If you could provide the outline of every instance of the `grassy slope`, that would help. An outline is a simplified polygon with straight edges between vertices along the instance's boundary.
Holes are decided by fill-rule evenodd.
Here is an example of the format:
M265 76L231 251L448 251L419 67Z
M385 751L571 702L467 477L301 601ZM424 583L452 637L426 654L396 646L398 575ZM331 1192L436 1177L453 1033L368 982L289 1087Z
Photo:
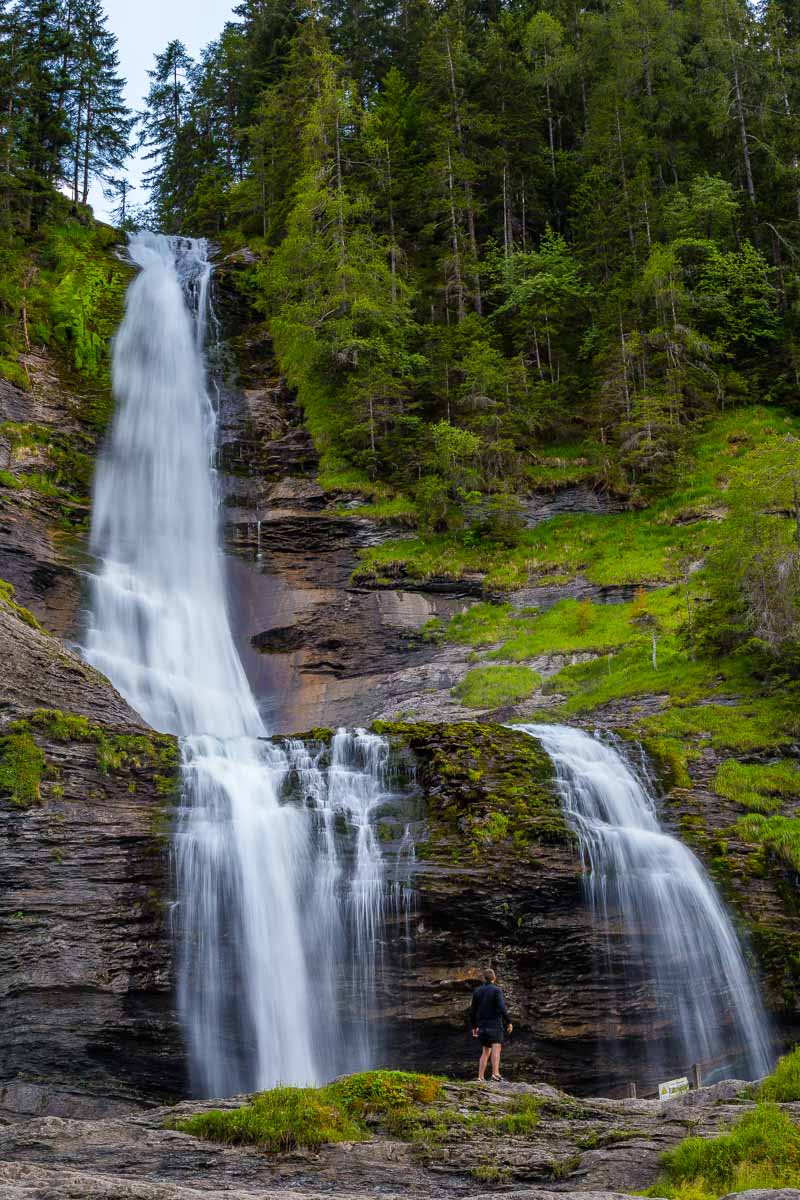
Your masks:
M527 701L526 714L542 692L548 701L539 718L593 721L597 716L640 737L662 768L664 784L679 787L708 782L740 815L715 843L719 882L726 884L725 837L751 845L753 869L773 874L780 890L789 895L800 866L800 771L793 756L800 734L800 706L791 684L765 676L762 662L747 648L728 655L707 655L694 645L693 624L704 603L708 581L707 551L737 532L726 499L732 467L745 467L768 431L800 433L800 419L761 406L726 413L712 420L685 459L673 490L644 509L620 514L556 517L527 532L515 549L483 545L472 535L402 538L367 550L358 573L363 578L446 576L483 572L487 588L567 581L579 575L597 585L639 584L631 601L614 605L566 599L544 612L489 600L455 616L447 627L433 621L427 631L431 637L473 647L475 666L456 690L461 703L483 710ZM540 686L530 660L555 652L593 657L564 667ZM781 958L795 964L783 985L788 1006L800 997L800 947L781 942ZM711 753L719 761L708 781L706 764ZM656 668L652 660L655 633Z

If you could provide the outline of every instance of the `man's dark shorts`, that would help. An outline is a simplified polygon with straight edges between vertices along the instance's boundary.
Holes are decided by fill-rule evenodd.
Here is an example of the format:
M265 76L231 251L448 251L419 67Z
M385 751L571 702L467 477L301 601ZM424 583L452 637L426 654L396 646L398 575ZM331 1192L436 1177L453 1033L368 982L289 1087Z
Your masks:
M494 1044L503 1044L503 1030L500 1024L493 1026L479 1027L479 1039L481 1047L488 1047Z

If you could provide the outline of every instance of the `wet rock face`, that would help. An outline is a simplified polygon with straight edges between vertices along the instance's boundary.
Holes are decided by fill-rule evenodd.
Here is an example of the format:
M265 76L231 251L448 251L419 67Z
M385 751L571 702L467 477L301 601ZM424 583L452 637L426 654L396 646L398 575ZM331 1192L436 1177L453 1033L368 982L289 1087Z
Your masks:
M468 1025L471 994L486 966L495 968L516 1027L503 1055L509 1079L545 1079L580 1094L604 1094L635 1080L641 1093L651 1091L662 1077L647 1062L675 1064L675 1076L692 1066L681 1061L672 1021L642 975L642 965L617 913L611 912L605 927L584 895L582 862L553 784L551 762L533 739L504 727L485 724L390 724L378 727L413 753L426 816L416 846L414 910L407 925L399 918L388 932L380 1021L386 1062L463 1078L472 1075L479 1054ZM394 951L406 942L405 958Z
M173 1012L171 950L166 916L170 893L169 837L177 777L177 752L174 740L147 731L108 682L70 653L59 640L33 628L0 603L0 653L4 666L0 727L0 1027L0 1117L40 1113L95 1115L184 1091L183 1047Z
M240 655L272 729L283 733L314 726L367 724L377 718L415 712L419 717L451 720L468 715L449 694L469 668L469 647L441 647L425 630L430 621L445 620L483 596L482 578L420 581L406 578L370 586L354 585L351 578L363 549L410 533L401 523L381 522L359 514L364 501L350 493L325 493L316 480L318 459L293 396L272 373L269 345L240 337L234 342L241 375L236 385L222 388L218 440L232 622ZM529 497L525 519L532 525L558 512L612 511L622 503L582 485ZM545 609L565 596L587 596L612 602L630 598L634 589L607 589L607 594L580 579L564 586L532 589L515 597L520 606L536 604Z
M0 468L8 478L0 484L0 578L14 585L19 602L32 609L49 630L63 636L73 636L77 630L82 587L76 566L83 555L83 526L88 513L88 473L97 438L96 430L87 428L80 419L80 401L62 384L52 360L45 354L28 353L22 361L32 386L26 392L0 379ZM51 478L54 464L60 464L59 476L64 486L61 494L53 494L37 482L43 474Z

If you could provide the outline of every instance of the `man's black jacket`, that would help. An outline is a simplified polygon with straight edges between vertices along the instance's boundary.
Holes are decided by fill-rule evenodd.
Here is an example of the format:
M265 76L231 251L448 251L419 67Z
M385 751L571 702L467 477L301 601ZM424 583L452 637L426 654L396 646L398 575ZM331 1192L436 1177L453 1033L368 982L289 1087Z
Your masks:
M510 1019L502 990L495 983L486 983L474 990L471 1008L471 1028L489 1028L509 1023Z

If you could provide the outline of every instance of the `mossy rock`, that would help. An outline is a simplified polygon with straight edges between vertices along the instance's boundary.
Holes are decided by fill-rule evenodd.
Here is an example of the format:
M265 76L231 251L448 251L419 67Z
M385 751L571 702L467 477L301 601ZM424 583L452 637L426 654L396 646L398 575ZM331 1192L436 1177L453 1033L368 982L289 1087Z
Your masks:
M552 762L535 739L503 726L465 722L452 724L377 722L373 730L389 737L396 746L411 749L417 761L417 777L425 793L429 839L422 852L429 858L454 863L465 853L473 859L499 852L524 857L538 843L574 844L574 835L566 821L554 784Z

